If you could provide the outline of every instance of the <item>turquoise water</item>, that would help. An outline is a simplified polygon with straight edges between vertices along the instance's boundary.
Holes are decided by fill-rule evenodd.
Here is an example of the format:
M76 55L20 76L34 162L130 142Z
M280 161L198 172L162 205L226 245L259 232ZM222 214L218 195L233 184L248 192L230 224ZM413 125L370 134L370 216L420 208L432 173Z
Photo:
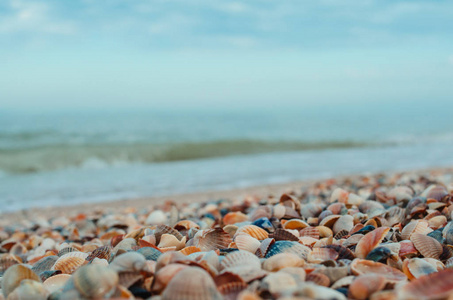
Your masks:
M34 206L61 205L144 196L161 195L238 187L302 179L327 177L344 174L411 169L453 165L453 123L451 119L453 105L406 104L397 106L388 103L376 105L336 106L300 109L277 108L273 111L185 111L173 112L153 111L29 112L0 112L0 200L11 210Z

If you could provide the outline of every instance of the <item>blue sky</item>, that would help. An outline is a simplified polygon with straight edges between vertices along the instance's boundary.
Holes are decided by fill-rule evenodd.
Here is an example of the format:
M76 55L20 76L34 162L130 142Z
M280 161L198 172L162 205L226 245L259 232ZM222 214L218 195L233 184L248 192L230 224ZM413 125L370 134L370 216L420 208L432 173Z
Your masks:
M450 101L453 93L453 1L379 1L363 0L285 1L151 0L70 0L1 0L0 8L0 106L12 109L35 108L157 108L192 107L207 108L302 107L311 105L398 102L402 103L414 101L430 103Z

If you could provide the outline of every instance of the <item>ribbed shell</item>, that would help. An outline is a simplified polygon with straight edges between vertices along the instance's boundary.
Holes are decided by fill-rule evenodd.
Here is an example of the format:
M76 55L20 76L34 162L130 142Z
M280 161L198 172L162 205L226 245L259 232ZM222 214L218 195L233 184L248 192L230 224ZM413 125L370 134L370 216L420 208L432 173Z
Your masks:
M286 241L276 241L275 243L270 246L265 256L267 258L280 253L293 253L306 260L310 251L312 251L308 247L303 245L296 242Z
M448 297L453 291L453 285L451 284L453 281L453 269L447 269L441 271L430 274L419 278L405 285L398 290L399 299L443 299Z
M156 238L156 244L158 244L160 243L160 239L163 234L169 234L173 235L179 240L181 240L183 237L181 233L175 229L171 227L164 225L158 225L154 231L154 234Z
M290 232L284 229L278 228L280 229L276 229L274 233L269 236L273 238L277 241L285 240L292 241L297 241L300 239Z
M417 233L413 233L411 237L411 241L412 241L416 249L425 257L438 259L441 254L442 254L443 250L442 246L438 241L431 237L421 234Z
M200 232L198 232L194 239L194 246L199 247L202 251L206 251L229 248L228 247L232 240L229 234L224 231L220 228L216 228Z
M311 273L306 276L306 281L312 282L316 284L321 286L328 287L330 284L330 280L326 275L319 273Z
M258 257L250 252L246 251L238 250L240 251L236 251L229 254L221 261L220 265L221 269L226 269L234 267L239 267L247 265L257 269L261 269L261 263Z
M320 232L318 228L316 227L308 227L303 229L299 232L301 237L304 236L313 237L311 238L319 239L320 237Z
M193 267L188 267L181 271L170 281L162 295L162 300L220 300L224 297L219 293L213 280L207 272L199 268Z
M139 249L135 252L137 252L143 255L147 261L148 260L157 261L157 260L162 254L162 252L152 247L144 247Z
M388 282L393 283L399 282L407 279L406 275L402 272L396 269L384 264L367 260L361 259L355 259L351 264L351 270L353 274L358 275L374 273L385 277Z
M236 231L236 235L237 234L241 232L245 233L259 240L263 240L267 238L268 238L269 235L267 231L257 226L253 225L246 225L241 227Z
M109 246L103 246L94 250L86 259L89 262L93 261L94 258L105 259L109 262L112 254L112 248Z
M17 287L18 287L22 280L28 279L40 282L40 279L38 275L30 269L25 266L26 265L18 264L13 266L12 266L7 270L2 278L1 286L3 294L5 298Z
M308 255L308 259L307 257L308 262L316 263L320 263L327 260L335 260L337 259L339 255L337 251L331 248L328 248L324 247L322 248L314 248Z
M356 247L355 253L356 257L361 258L365 258L371 250L372 250L380 244L385 237L388 232L389 232L390 228L382 227L380 227L368 233L362 238L361 238Z
M413 220L403 228L401 233L403 241L404 240L409 240L412 234L415 233L427 234L433 230L429 228L429 225L428 221L424 220Z
M70 253L71 252L79 252L79 250L73 247L64 247L66 248L62 248L58 253L58 256L61 257L66 254Z
M71 274L79 268L85 263L85 258L79 257L62 257L57 260L52 268L52 270L59 270L64 274Z
M55 263L59 258L58 256L46 256L48 257L44 257L38 261L33 265L32 269L35 273L39 274L45 271L51 270Z
M98 265L92 264L83 267L78 270L74 273L73 278L73 282L75 287L79 293L88 298L101 298L105 296L110 294L117 285L119 280L118 276L116 272L106 267Z
M291 267L301 267L305 265L305 261L295 254L289 253L281 253L273 256L267 259L263 262L263 269L267 271L274 272L278 271L284 268Z
M234 239L234 241L238 249L241 250L247 251L254 254L260 246L262 244L257 239L246 234L238 234Z

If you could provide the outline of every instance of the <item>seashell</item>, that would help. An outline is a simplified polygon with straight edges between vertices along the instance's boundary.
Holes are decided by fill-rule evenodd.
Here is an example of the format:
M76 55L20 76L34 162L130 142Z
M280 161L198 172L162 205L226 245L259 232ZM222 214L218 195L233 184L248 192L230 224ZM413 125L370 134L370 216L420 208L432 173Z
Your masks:
M79 268L85 263L85 258L79 257L60 257L55 263L53 267L52 266L52 270L59 270L64 274L71 274Z
M336 202L338 203L333 203L328 206L327 209L328 210L333 214L337 215L341 215L343 210L347 209L346 208L344 204L345 203L340 203Z
M305 261L295 254L291 253L281 253L273 256L263 262L263 269L271 272L275 272L287 267L301 267L305 265Z
M73 247L72 247L68 246L70 247L65 247L60 250L59 249L58 256L60 257L69 253L74 252L79 252L79 250Z
M224 284L218 287L219 292L224 296L224 299L237 299L239 295L242 291L246 290L247 286L246 282L241 281L243 282L232 282Z
M183 239L183 235L178 231L177 230L165 225L158 225L154 231L154 235L156 239L156 244L159 244L161 239L162 235L167 234L175 236L177 239L177 240L181 241Z
M356 246L359 242L364 236L363 234L354 234L346 239L342 244L345 247L351 247Z
M316 228L318 229L319 233L319 237L321 238L330 237L328 236L333 236L333 232L329 227L323 226L317 226Z
M319 239L320 237L320 231L318 227L308 227L303 229L299 231L299 233L301 237L305 236L310 237L315 239ZM330 228L326 228L331 231Z
M323 247L326 248L332 249L336 251L338 256L337 259L344 259L353 260L355 257L354 253L352 251L345 247L340 245L328 245Z
M413 220L403 228L402 232L401 232L403 241L404 240L409 240L412 234L414 233L418 233L426 235L432 231L433 230L429 228L429 224L428 221L424 220Z
M167 217L163 211L159 210L155 210L149 214L145 222L146 225L162 225L167 223L168 221Z
M22 281L27 279L36 281L40 282L40 279L38 275L30 269L25 266L26 265L20 264L16 264L7 269L2 278L1 286L4 297L7 298L10 293L14 291L19 285Z
M248 216L244 214L241 212L228 212L223 218L223 224L227 225L232 224L234 224L246 221L248 220Z
M145 258L141 253L137 252L128 252L116 257L115 258L108 267L117 272L134 271L141 271L145 268L146 264L146 260Z
M403 258L416 256L418 253L417 249L415 248L413 243L410 241L404 240L404 241L399 242L400 246L399 256Z
M227 233L220 228L214 228L216 229L211 229L203 231L198 232L193 239L193 243L194 242L193 246L199 247L203 251L207 251L220 249L224 249L228 247L232 240L228 233Z
M346 203L348 199L350 193L340 188L336 188L332 193L330 199L330 201L331 203L337 201L341 203Z
M451 283L453 279L453 269L448 269L437 272L421 277L410 282L401 287L397 291L398 299L443 299L448 297L453 291L453 286Z
M186 241L186 237L184 237L180 240L176 239L178 238L173 235L169 234L162 234L160 238L160 241L158 245L159 248L173 247L174 245L176 248L176 250L180 250L185 247Z
M16 258L16 256L9 254L3 254L0 259L0 276L3 276L4 272L10 267L16 264L22 263Z
M290 207L295 210L300 211L301 207L301 204L299 199L292 195L284 193L285 194L282 194L279 201L282 205Z
M267 258L280 253L293 253L306 260L311 249L307 247L296 242L288 241L277 241L271 245L270 246L265 256Z
M286 267L282 269L277 272L284 273L286 273L291 275L297 282L304 282L306 278L306 273L304 269L299 267Z
M377 247L370 251L366 257L367 260L371 260L372 261L386 263L387 260L390 256L391 258L393 254L391 250L385 247Z
M305 222L299 219L293 219L286 221L284 225L283 226L284 229L294 229L299 231L305 228L309 227L309 225Z
M271 218L273 215L273 207L269 205L261 205L263 206L259 206L255 209L249 214L249 220L253 222L254 221L261 218Z
M268 251L268 250L273 243L275 243L275 240L271 238L269 238L262 241L260 246L255 253L259 258L264 258Z
M339 215L331 215L326 217L318 224L321 226L325 226L332 229L334 225L341 216Z
M223 298L217 290L216 286L213 280L207 272L199 268L193 267L189 267L182 270L173 277L165 289L162 295L162 300L187 299L187 300L196 299L210 299L214 300Z
M436 216L428 220L428 224L431 229L437 229L443 227L447 224L447 219L445 216L441 215L440 216Z
M267 238L268 238L268 232L261 228L257 226L253 225L248 225L238 228L236 234L241 233L245 233L259 240L263 240Z
M103 246L94 250L91 254L86 257L86 261L91 262L92 262L94 258L105 259L108 261L110 260L112 253L112 248L109 246Z
M65 254L61 256L60 257L59 259L67 258L72 257L76 257L81 258L85 260L88 256L88 254L83 252L77 251L73 251L75 252L70 252Z
M429 187L421 194L424 196L429 199L434 199L439 202L446 202L450 199L450 195L448 191L445 187L446 186L438 185L433 185Z
M280 294L287 290L291 290L297 287L298 283L297 279L290 274L283 272L277 272L275 273L271 273L264 278L262 282L262 289L269 291L273 295Z
M371 274L369 273L380 275L385 277L386 281L390 283L395 283L401 281L406 280L406 275L402 272L396 269L381 263L357 258L352 261L350 268L353 274L358 275L367 274Z
M245 266L249 266L256 269L261 269L261 263L258 257L257 257L253 254L247 251L244 251L240 250L231 253L226 256L220 263L220 268L221 270L226 269L237 267Z
M364 274L356 277L349 287L349 296L354 299L363 300L367 299L373 294L383 289L386 285L386 280L383 276L374 274Z
M330 281L329 277L321 273L316 273L312 272L306 276L306 281L308 282L312 282L320 286L322 286L326 287L330 286Z
M433 273L438 271L434 266L420 258L411 258L413 259L408 259L404 260L402 267L402 271L405 273L409 280L412 280L428 274Z
M389 226L394 226L395 224L402 223L405 219L406 218L405 209L395 206L394 206L390 208L385 215L385 219L387 220Z
M315 203L309 203L301 206L300 213L301 211L301 216L302 216L306 219L310 218L311 217L317 217L323 210L323 206L319 204Z
M235 225L228 225L224 227L223 226L223 230L229 234L231 236L229 237L234 237L234 236L236 233L238 229L239 228Z
M71 277L71 275L65 274L60 274L53 276L45 280L43 284L49 292L51 294L59 290L61 290L66 283Z
M137 243L135 239L131 238L126 238L117 243L114 247L112 251L112 252L115 256L118 251L123 251L125 252L133 250L136 245L137 247ZM112 240L113 242L113 239Z
M272 238L273 238L277 241L283 240L294 241L299 241L299 238L290 232L284 229L280 229L275 230L275 232L269 236Z
M443 231L443 235L447 244L452 245L453 245L453 222L450 221L445 227Z
M319 224L322 220L328 216L335 214L330 210L324 210L326 211L322 211L319 215L317 219L318 219L317 222L318 220L317 224Z
M329 278L330 282L336 282L342 278L346 277L348 275L349 271L349 267L347 266L331 266L333 267L321 268L317 269L312 272L321 273L325 275Z
M411 236L411 240L413 243L415 248L425 257L439 259L440 254L444 251L443 250L442 245L435 239L431 237L418 233L413 233Z
M20 282L20 284L14 291L10 293L7 299L12 300L34 299L37 300L46 300L49 294L49 293L46 289L41 282L36 281L28 279L25 279Z
M193 228L196 229L200 229L200 226L196 223L190 220L182 220L175 224L174 229L175 229L181 232L181 231L185 230L188 231L188 230Z
M57 270L48 270L50 271L45 271L39 274L40 280L43 282L47 279L51 277L62 273L61 271Z
M148 260L157 261L157 260L162 254L162 252L155 248L151 247L143 247L135 251L143 255L147 261Z
M65 293L67 287L71 287L67 285L71 280L75 288L81 295L87 298L102 298L107 296L113 293L118 283L119 279L117 273L113 270L109 268L99 265L94 264L90 264L82 267L73 274L72 278L66 285L63 290Z
M348 232L353 228L354 224L354 220L352 216L350 215L343 215L335 222L332 228L335 235L336 234L343 230Z
M349 231L345 230L342 230L338 232L334 235L334 239L338 240L343 239L345 239L349 237L350 235L349 236Z
M238 249L240 250L244 250L254 254L260 246L262 244L256 238L252 237L247 234L243 233L239 233L234 239L234 243L235 242Z
M348 276L341 278L336 281L335 282L331 287L333 289L337 289L343 287L347 287L353 282L356 277L357 276Z
M60 257L56 256L46 256L38 261L33 265L32 269L35 273L39 274L45 271L51 270L55 263L58 259Z
M366 234L357 244L355 252L356 257L361 258L365 258L371 250L373 250L376 246L380 244L385 237L388 232L389 232L390 228L380 227Z
M201 249L197 247L193 246L188 246L190 247L186 247L179 251L181 253L187 256L188 255L192 254L193 253L201 252Z
M325 248L315 248L308 254L307 261L311 263L320 263L327 260L336 260L339 256L338 252L331 248L327 248L323 247Z
M260 218L254 221L253 221L252 225L254 225L259 227L269 232L273 232L274 230L273 224L271 222L268 218L264 217L262 218Z

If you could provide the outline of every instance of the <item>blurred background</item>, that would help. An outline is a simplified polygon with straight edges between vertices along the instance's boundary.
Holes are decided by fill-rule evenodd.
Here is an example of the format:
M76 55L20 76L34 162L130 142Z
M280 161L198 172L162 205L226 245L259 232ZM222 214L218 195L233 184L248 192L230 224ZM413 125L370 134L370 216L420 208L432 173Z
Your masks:
M35 206L59 205L242 187L299 180L324 178L338 175L453 166L453 3L449 1L300 1L145 0L141 1L114 0L106 1L84 0L2 0L0 4L0 198L5 211Z

